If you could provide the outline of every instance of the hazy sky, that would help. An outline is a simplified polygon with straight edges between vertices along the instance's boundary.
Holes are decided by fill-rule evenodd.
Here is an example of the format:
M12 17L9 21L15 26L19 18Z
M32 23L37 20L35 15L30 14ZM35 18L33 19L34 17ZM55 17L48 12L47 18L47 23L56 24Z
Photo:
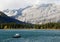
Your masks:
M32 5L44 3L56 3L60 4L60 0L0 0L0 10L9 9L21 8L25 7L29 5Z

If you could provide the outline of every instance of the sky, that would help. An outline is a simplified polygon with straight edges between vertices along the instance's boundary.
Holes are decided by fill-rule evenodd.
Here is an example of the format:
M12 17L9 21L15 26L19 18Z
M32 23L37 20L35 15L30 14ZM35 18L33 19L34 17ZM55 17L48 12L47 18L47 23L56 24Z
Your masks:
M60 0L0 0L0 10L11 9L15 9L27 7L27 6L32 5L40 4L45 3L55 3L60 4Z

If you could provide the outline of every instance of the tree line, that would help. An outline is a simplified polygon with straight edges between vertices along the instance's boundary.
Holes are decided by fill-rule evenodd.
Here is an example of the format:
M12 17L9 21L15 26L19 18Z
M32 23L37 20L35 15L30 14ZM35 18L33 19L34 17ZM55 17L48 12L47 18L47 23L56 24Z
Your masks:
M22 24L10 23L2 23L4 24L0 24L0 29L60 29L60 23L52 23L40 24Z
M33 28L31 24L22 24L10 23L2 23L4 24L0 24L0 29L22 29Z
M45 23L47 24L43 24L39 25L39 24L34 26L36 30L37 29L60 29L60 23Z

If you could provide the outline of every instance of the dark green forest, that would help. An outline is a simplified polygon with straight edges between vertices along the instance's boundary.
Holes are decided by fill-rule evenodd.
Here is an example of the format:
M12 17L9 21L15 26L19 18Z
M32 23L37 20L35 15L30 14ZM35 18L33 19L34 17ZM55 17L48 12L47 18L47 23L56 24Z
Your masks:
M0 24L0 29L60 29L60 23L52 23L40 24L22 24L10 23L2 23L4 24Z

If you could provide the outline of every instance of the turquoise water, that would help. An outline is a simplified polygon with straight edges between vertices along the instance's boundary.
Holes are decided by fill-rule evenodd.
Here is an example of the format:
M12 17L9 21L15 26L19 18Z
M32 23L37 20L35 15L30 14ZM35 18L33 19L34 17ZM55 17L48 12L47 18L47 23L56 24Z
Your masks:
M0 30L0 42L60 42L60 30ZM17 33L19 33L21 36L21 38L12 38L13 35Z

